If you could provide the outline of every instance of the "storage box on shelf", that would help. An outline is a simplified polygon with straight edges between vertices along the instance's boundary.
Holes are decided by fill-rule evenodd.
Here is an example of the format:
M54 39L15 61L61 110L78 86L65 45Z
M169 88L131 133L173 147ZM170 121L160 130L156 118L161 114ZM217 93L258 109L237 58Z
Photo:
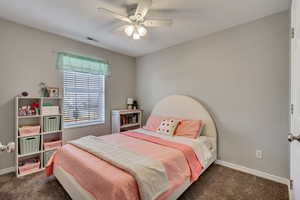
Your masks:
M16 159L17 177L22 176L43 170L43 167L46 165L44 156L48 156L49 152L54 152L56 148L62 146L63 136L63 115L60 113L63 109L63 99L59 97L16 97Z
M59 106L42 106L41 110L44 116L45 115L58 115L60 111L59 110Z
M23 126L19 128L19 136L28 136L40 134L40 129L41 129L40 125L34 125L36 126L32 125L34 126Z
M43 123L44 127L44 132L51 132L60 130L60 116L47 116L43 119L44 121Z
M44 157L42 158L44 158L43 162L44 164L42 165L46 166L49 160L52 155L56 150L48 150L50 151L45 151L44 153Z
M19 163L19 165L18 170L20 174L23 174L35 171L39 169L40 169L40 160L37 158L31 158Z
M62 146L62 140L53 140L55 141L44 142L44 150L46 150L58 148Z
M37 136L30 136L22 138L19 138L19 144L20 148L19 151L20 155L32 153L41 151L40 150L40 137L39 135Z

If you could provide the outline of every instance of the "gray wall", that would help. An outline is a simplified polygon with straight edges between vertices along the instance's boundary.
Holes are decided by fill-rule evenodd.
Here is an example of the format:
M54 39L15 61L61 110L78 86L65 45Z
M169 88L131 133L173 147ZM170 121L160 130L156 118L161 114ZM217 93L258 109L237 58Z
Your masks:
M55 51L67 51L88 56L102 58L110 61L112 69L112 77L107 80L106 117L107 120L105 125L89 126L90 127L67 129L65 132L65 139L67 140L90 134L97 135L102 135L110 132L110 110L116 108L125 108L126 98L135 96L135 59L133 58L95 47L78 42L55 35L6 21L0 19L0 140L3 144L14 140L14 96L23 91L28 91L32 95L38 95L38 85L42 80L52 86L61 86L61 75L59 71L55 69L55 64L56 58ZM0 169L2 169L14 166L14 154L0 153Z
M266 17L254 22L242 25L189 42L160 51L137 59L137 98L148 115L156 102L167 95L176 94L182 94L191 96L203 102L215 117L219 134L219 150L218 155L219 159L283 177L288 177L289 159L287 138L288 128L289 82L289 16L287 12ZM259 160L254 157L256 149L263 150L263 159Z

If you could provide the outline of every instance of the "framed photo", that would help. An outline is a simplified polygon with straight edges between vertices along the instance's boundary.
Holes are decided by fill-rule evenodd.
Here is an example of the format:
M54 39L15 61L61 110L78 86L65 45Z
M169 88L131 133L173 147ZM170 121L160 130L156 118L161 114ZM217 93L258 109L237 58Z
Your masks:
M49 97L59 97L59 88L51 87L47 87L47 92L48 90Z

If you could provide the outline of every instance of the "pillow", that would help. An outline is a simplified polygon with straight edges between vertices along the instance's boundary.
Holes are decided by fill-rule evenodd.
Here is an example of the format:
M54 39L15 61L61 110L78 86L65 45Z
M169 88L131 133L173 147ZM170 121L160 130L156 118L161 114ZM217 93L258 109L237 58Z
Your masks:
M168 119L170 118L158 116L152 115L150 116L149 117L146 124L143 128L147 130L153 131L157 131L158 128L163 120Z
M204 130L203 128L204 124L201 120L179 119L181 118L179 118L165 117L153 115L150 115L145 126L143 128L147 130L153 131L157 131L158 128L163 120L173 119L181 121L180 122L176 130L175 131L174 136L182 136L194 139L203 134Z
M159 133L166 134L172 136L173 136L174 133L177 127L180 122L179 120L172 119L166 120L168 119L164 120L163 120L160 125L157 129L158 134Z
M180 124L178 126L175 132L174 136L182 136L195 139L201 134L202 130L201 130L203 126L203 122L200 120L196 120L182 119Z

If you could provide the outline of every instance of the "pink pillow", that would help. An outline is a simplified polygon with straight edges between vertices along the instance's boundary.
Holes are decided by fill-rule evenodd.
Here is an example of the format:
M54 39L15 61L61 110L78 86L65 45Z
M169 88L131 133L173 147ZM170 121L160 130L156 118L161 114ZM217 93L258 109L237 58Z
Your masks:
M164 117L152 115L150 115L145 126L143 128L147 130L154 131L158 130L157 129L160 125L163 120L168 119L169 119L168 117Z
M166 117L151 115L148 119L146 124L143 128L147 130L156 131L157 129L160 125L163 120L173 119L180 120L180 122L178 125L174 134L174 136L182 136L195 139L196 138L198 137L203 126L203 122L201 120L197 120L183 119L171 117Z
M200 120L197 120L181 119L181 123L178 126L174 134L174 136L182 136L195 139L199 136L201 128L202 128L203 124L204 123Z

